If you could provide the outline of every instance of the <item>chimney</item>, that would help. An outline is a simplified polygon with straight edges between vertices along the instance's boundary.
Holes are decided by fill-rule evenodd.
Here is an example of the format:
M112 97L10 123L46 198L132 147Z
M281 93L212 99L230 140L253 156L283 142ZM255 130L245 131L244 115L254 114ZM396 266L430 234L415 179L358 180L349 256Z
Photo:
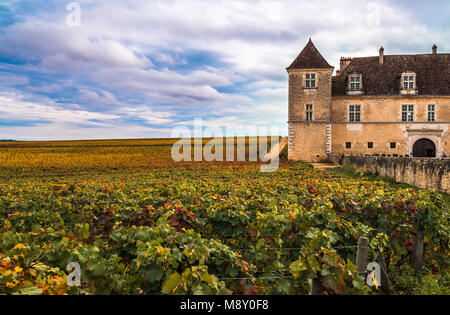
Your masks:
M379 61L382 66L384 63L384 49L385 48L381 47L379 53Z
M347 57L341 57L340 62L340 73L344 72L346 68L350 63L352 59L353 58Z
M433 54L437 54L437 46L435 43L432 48L432 52Z

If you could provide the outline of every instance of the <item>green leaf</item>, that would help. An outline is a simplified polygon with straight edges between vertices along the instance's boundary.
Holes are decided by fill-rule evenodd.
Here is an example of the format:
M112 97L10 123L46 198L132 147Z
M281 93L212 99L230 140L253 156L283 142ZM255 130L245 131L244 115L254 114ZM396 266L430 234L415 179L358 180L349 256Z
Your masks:
M151 236L151 232L149 230L145 230L141 228L141 229L136 231L135 235L135 239L138 240L140 240L144 242L149 240Z
M95 276L99 276L104 275L106 270L105 265L101 263L97 263L97 264L90 265L88 268L88 270L92 271L93 275Z
M358 289L362 289L363 285L364 287L364 282L359 278L355 279L352 282L353 286Z
M25 295L41 295L43 291L42 290L41 288L38 288L34 286L30 286L32 287L23 288L25 289L20 290L20 294Z
M87 239L90 235L89 229L89 225L90 224L86 223L81 227L81 231L83 239Z
M307 267L303 264L301 260L297 260L292 263L289 268L290 270L290 271L295 278L299 278L304 270L307 270Z
M217 277L216 277L213 275L211 275L206 272L205 271L202 275L202 281L204 281L212 288L213 288L217 289L218 281Z
M135 261L138 268L140 268L145 261L146 261L146 257L144 255L140 254L139 254L136 259Z
M317 272L321 270L320 265L319 263L313 255L311 255L307 257L307 262L308 260L309 265L314 272Z
M181 280L181 275L177 273L172 273L174 274L171 274L168 280L163 284L161 292L164 294L170 294L179 284Z
M146 270L145 275L145 279L150 282L160 281L164 273L162 269L158 267L155 268L153 268Z
M218 293L220 295L231 295L232 293L233 292L225 288L221 288Z

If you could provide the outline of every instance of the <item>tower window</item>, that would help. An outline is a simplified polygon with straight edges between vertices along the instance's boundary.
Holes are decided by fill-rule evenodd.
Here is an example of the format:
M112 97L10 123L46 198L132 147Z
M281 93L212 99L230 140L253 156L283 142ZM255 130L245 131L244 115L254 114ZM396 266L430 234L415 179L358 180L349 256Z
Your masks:
M313 104L306 104L306 121L312 121L313 119Z
M414 120L414 105L402 105L402 121L405 122L413 122Z
M314 73L309 73L305 74L305 87L308 88L315 88L316 86L316 74Z
M370 149L373 149L374 145L373 142L368 142L367 146L369 150Z
M396 142L390 142L390 147L391 149L395 149L397 146L396 147Z
M428 105L428 121L430 122L434 122L435 120L435 105Z
M351 149L352 145L352 143L350 142L346 142L345 147L346 145L346 149Z
M361 121L361 106L359 105L350 105L349 108L349 121L352 122L357 122Z

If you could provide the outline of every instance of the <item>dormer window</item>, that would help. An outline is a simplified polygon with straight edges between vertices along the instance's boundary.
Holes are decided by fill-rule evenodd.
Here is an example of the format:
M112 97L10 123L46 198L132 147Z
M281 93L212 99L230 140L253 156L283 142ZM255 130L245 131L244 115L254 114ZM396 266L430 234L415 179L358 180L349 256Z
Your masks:
M414 89L415 87L415 76L411 75L404 75L403 78L403 89Z
M349 89L352 91L357 91L361 90L361 76L357 74L356 75L352 75L350 76L349 85Z
M352 73L348 76L348 81L347 94L350 95L358 95L363 94L362 74L356 72Z
M402 74L401 81L401 94L417 94L416 75L414 72L406 72Z
M316 74L314 73L306 73L305 76L305 88L316 88Z

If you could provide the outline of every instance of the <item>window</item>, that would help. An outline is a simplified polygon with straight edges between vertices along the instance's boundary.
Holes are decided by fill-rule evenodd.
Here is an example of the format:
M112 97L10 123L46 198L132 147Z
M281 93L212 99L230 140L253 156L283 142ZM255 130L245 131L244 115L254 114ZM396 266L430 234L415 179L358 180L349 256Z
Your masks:
M361 117L361 106L359 105L350 105L349 108L349 121L352 122L359 122Z
M396 142L390 142L390 148L392 149L396 149Z
M404 90L411 90L416 88L416 74L412 72L410 73L403 73L402 78L402 86Z
M312 121L313 119L313 105L311 104L306 104L306 121Z
M346 142L345 147L346 145L346 149L351 149L352 145L352 143L350 142Z
M349 90L353 91L357 91L361 90L362 86L362 76L359 74L353 74L349 76Z
M404 76L403 83L404 84L403 88L406 89L413 89L414 87L414 77L412 76Z
M305 76L305 87L308 88L315 88L316 86L316 74L314 73L307 73Z
M407 121L410 122L414 121L414 105L402 105L402 121L405 122Z
M369 149L373 149L373 142L368 142L368 146L367 144L368 148Z
M430 122L434 122L435 120L435 105L428 105L428 121Z
M363 87L363 81L362 74L355 72L353 72L348 75L347 80L348 81L347 86L347 95L362 95L364 94Z

